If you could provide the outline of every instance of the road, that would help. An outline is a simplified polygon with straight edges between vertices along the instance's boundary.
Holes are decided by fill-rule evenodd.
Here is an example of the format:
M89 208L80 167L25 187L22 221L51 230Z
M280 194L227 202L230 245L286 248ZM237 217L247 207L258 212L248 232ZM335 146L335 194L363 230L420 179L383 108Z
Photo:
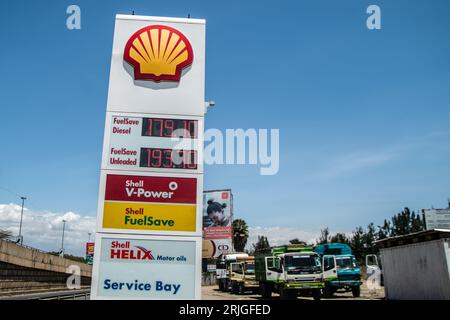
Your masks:
M0 297L0 300L78 300L85 300L89 299L89 289L61 291L50 291L38 293L10 296L6 296ZM249 292L242 295L236 294L232 294L228 292L222 292L218 290L217 286L202 286L202 300L260 300L262 296ZM361 287L361 296L358 298L353 298L352 293L337 293L331 298L323 300L378 300L384 298L384 289L376 290L370 290L363 284ZM312 300L312 297L298 297L299 300ZM272 300L279 300L279 295L277 294L273 294Z
M222 292L218 290L217 286L202 286L202 300L256 300L261 299L260 295L249 292L243 295L236 294L232 294L228 292ZM370 290L363 284L361 287L361 296L358 298L353 298L351 292L347 293L336 293L333 297L323 300L375 300L384 299L384 289L374 290ZM312 300L312 297L299 297L296 299L303 300ZM279 294L273 294L271 299L278 300L279 298Z

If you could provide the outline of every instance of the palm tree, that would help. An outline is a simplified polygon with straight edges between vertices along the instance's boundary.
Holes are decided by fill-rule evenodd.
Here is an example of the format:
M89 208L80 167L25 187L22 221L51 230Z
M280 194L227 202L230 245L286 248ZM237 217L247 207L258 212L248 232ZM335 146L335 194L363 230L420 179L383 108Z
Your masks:
M0 240L5 240L11 237L11 235L12 235L10 231L4 230L0 230Z
M249 236L248 227L247 223L242 219L235 219L232 224L234 248L236 252L243 252L247 243L247 240Z

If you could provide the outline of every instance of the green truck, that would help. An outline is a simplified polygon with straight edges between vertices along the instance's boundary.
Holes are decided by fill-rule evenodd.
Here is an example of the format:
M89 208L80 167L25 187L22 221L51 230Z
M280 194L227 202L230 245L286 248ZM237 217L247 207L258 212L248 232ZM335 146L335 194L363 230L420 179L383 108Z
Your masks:
M261 294L263 298L270 298L273 292L279 293L282 299L294 299L298 296L311 296L316 300L320 300L322 296L321 290L325 287L325 282L336 279L336 258L332 255L327 255L321 256L313 251L312 247L300 245L285 245L272 248L268 254L255 254L255 277L259 284Z
M341 243L330 243L316 246L313 250L321 256L332 255L336 256L337 274L337 278L333 279L327 280L323 289L323 293L324 297L331 296L336 292L341 291L347 292L351 291L354 297L360 297L360 287L362 283L361 278L361 271L352 252L351 248L347 244Z

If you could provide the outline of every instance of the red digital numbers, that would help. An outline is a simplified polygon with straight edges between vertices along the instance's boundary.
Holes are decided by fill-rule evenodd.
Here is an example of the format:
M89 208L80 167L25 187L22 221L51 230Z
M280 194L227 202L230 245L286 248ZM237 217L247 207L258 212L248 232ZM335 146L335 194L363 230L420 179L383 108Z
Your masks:
M140 167L155 168L189 169L193 170L197 169L197 151L193 150L176 150L172 149L150 148L141 148L140 163Z
M143 118L142 136L161 137L170 138L177 137L186 138L190 138L194 139L197 138L197 130L198 120L171 119L153 118Z

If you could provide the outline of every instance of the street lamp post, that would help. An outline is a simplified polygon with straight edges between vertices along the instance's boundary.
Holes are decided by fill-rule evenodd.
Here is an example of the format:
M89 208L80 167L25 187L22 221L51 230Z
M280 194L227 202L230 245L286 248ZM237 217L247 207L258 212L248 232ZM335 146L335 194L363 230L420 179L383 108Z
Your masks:
M88 242L90 242L91 233L88 233Z
M65 228L66 220L62 220L63 224L62 240L61 249L61 257L64 257L64 238Z
M22 200L21 215L19 231L19 236L20 244L23 245L23 238L21 234L22 227L23 215L24 206L24 202L27 198L22 196L21 199Z

